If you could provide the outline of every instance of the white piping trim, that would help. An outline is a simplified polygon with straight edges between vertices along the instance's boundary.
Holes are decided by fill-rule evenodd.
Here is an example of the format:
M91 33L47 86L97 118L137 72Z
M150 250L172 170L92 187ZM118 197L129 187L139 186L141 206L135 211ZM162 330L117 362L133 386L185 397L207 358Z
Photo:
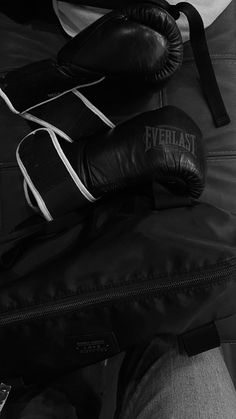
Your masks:
M61 130L53 125L25 111L20 115L26 119L37 123L49 129L50 130L52 130L62 138L71 143L73 143L73 139ZM75 89L69 91L74 94L82 101L85 106L89 109L102 120L105 124L111 128L115 127L114 123L107 118L103 113L88 100L82 93ZM55 99L56 98L54 98L47 101L48 102ZM39 106L44 103L46 103L47 102L42 102ZM59 96L66 94L64 93Z
M53 219L43 199L36 188L32 182L31 178L29 176L27 171L20 158L19 153L19 149L22 142L29 136L33 134L35 134L36 131L44 129L45 128L39 128L24 137L19 144L16 150L16 156L17 162L24 177L24 178L28 185L36 200L38 204L39 208L46 219L48 221L52 221Z
M81 181L74 170L70 164L61 147L54 132L52 131L48 131L54 146L58 154L66 168L73 180L76 185L80 191L85 197L85 198L91 202L93 202L97 200L97 199L93 197Z
M45 104L58 98L70 92L73 92L74 89L80 88L87 87L97 84L101 82L106 78L104 77L102 77L102 78L93 82L87 83L80 85L74 87L63 92L59 94L54 94L56 95L35 105L26 109L27 110L21 111L25 113L35 108Z
M39 208L33 205L29 195L28 186L26 181L24 177L23 183L23 187L25 195L26 200L28 204L35 212L39 212Z
M75 89L72 91L91 111L95 114L107 125L111 128L114 128L115 126L102 112L85 97L82 93Z
M28 120L35 122L50 130L52 130L56 133L61 137L67 141L71 143L73 143L73 141L71 138L58 128L53 125L52 125L44 120L43 120L28 113L25 113L25 112L21 114L21 116Z
M100 78L100 79L93 82L82 84L67 90L66 91L55 96L42 102L38 103L37 104L22 111L17 111L14 107L10 100L4 91L0 88L0 95L3 99L11 111L17 114L20 114L25 113L36 107L37 107L53 100L65 94L74 90L75 89L79 88L88 87L97 84L101 82L105 79L105 76L104 76Z
M0 89L0 95L10 109L11 111L17 114L21 113L15 109L7 95L4 93L2 89Z

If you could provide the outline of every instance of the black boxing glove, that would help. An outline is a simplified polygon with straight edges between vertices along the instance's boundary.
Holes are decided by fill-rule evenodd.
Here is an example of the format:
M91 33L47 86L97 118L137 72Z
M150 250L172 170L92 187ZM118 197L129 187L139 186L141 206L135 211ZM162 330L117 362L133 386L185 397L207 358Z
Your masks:
M183 47L181 35L174 18L163 8L151 3L141 3L108 13L81 32L66 44L58 53L57 61L45 60L30 64L10 72L0 79L1 95L12 111L23 114L27 119L34 106L76 87L98 83L106 77L125 78L154 82L161 82L168 79L181 65L183 52Z
M206 167L202 137L201 131L195 123L186 113L179 109L171 106L167 106L158 110L144 113L111 129L107 133L93 136L81 141L70 143L58 139L53 131L43 128L38 129L25 137L18 146L17 153L17 161L31 194L33 195L39 209L46 219L50 221L56 217L77 209L101 197L106 194L155 179L176 193L198 198L203 190L205 182Z

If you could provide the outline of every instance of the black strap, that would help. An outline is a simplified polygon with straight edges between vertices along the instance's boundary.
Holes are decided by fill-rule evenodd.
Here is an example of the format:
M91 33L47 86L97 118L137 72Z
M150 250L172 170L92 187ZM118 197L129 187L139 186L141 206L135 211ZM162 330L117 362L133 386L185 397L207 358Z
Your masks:
M179 349L182 353L183 348L188 355L188 356L192 356L209 350L220 346L221 342L220 338L215 322L211 322L200 327L186 332L178 336Z
M181 2L174 6L168 6L168 11L176 20L176 9L185 14L189 22L190 36L190 40L196 64L200 77L201 85L214 120L216 127L220 127L230 123L230 119L224 104L219 88L210 56L207 43L203 22L201 17L197 10L190 4L186 2Z

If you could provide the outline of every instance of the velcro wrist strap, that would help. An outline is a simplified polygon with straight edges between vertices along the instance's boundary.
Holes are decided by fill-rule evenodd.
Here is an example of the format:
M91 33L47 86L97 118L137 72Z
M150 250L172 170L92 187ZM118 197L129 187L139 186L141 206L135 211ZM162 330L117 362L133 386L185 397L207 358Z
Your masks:
M41 128L34 131L25 137L18 146L16 156L19 167L30 190L34 197L41 212L46 219L50 221L69 212L75 211L89 201L92 202L96 200L90 193L80 180L64 153L54 132L44 128Z
M62 93L56 97L41 103L29 109L22 114L23 117L55 132L59 136L65 140L71 142L94 134L107 128L113 128L114 124L94 105L77 89L75 89Z
M64 92L71 90L74 88L92 84L100 81L104 77L99 74L83 69L81 69L74 78L71 74L67 74L63 67L58 65L57 62L51 59L48 59L26 65L10 72L0 78L0 95L12 111L16 113L20 113L25 112L34 106L38 104L53 98Z

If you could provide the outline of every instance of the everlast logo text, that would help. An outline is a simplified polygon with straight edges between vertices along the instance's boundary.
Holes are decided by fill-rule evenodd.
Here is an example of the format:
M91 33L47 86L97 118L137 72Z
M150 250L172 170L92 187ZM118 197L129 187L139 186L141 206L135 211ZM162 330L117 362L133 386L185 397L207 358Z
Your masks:
M176 146L183 149L185 151L190 153L195 157L195 144L196 136L194 135L178 129L179 128L162 126L157 127L145 126L145 152L153 148L157 149L164 146Z

